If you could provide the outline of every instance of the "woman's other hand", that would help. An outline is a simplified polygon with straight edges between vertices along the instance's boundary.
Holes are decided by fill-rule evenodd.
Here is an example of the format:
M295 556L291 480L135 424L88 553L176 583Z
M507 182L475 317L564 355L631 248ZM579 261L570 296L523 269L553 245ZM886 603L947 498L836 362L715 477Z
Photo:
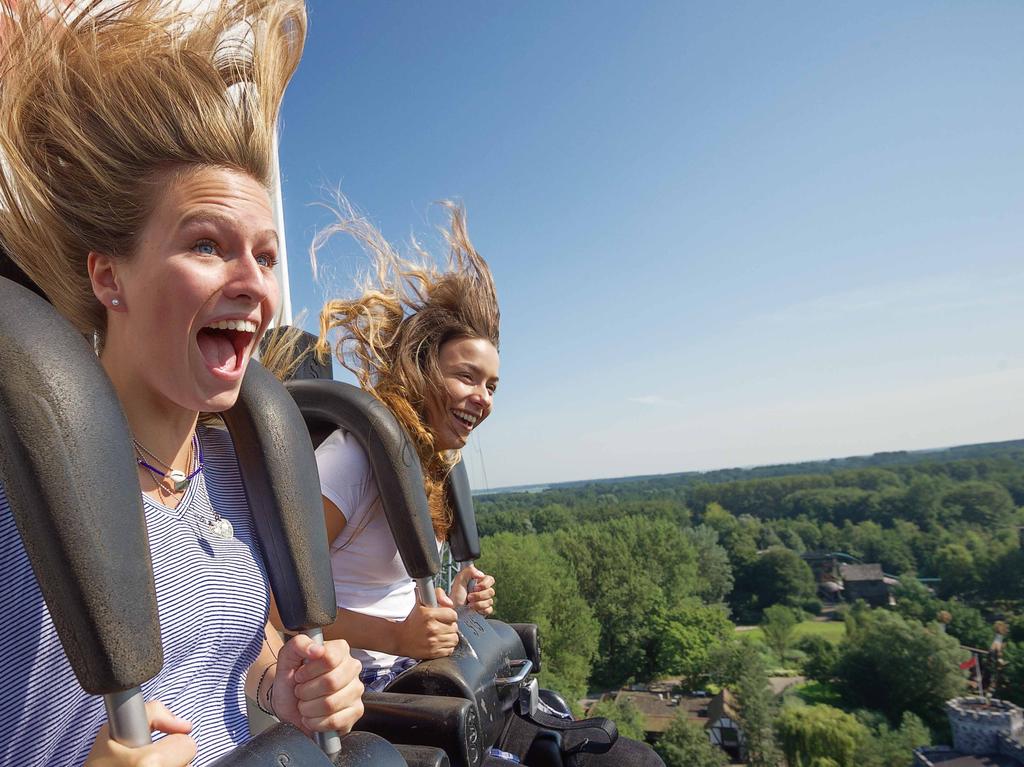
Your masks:
M283 646L278 656L271 703L273 711L277 717L298 727L308 734L326 731L348 733L363 714L362 694L363 685L359 678L361 664L350 655L348 643L343 640L328 641L321 646L303 634L292 638Z
M450 592L451 600L457 605L465 604L475 611L485 616L491 615L494 610L495 591L494 587L495 581L494 577L486 574L474 565L472 564L458 572L452 584ZM467 594L467 583L471 579L475 580L473 590Z
M83 767L135 767L141 765L148 767L186 767L196 755L196 744L188 734L191 730L190 723L174 715L160 702L155 701L145 704L150 729L167 734L163 739L146 746L135 748L125 746L111 739L108 724L101 727Z
M451 600L441 589L437 589L438 607L434 608L417 605L402 622L398 624L398 654L421 660L450 656L458 644L459 638L457 624L458 617Z

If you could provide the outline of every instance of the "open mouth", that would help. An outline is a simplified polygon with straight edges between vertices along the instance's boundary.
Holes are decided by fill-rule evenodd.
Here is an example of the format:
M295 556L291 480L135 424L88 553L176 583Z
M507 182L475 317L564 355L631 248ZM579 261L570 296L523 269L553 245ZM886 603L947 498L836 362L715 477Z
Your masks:
M451 412L455 420L464 427L467 432L472 430L475 426L479 419L479 415L462 409L452 409Z
M246 358L246 353L254 340L258 325L254 320L223 320L208 324L198 331L197 340L200 351L206 363L213 371L228 374L236 373L240 370Z

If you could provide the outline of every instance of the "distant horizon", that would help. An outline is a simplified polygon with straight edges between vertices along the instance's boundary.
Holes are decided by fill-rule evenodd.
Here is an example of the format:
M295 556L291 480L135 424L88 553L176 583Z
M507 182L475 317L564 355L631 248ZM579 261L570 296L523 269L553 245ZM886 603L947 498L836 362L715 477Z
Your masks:
M950 451L973 447L1005 445L1018 442L1024 444L1024 435L1017 438L911 449L883 450L865 453L781 462L758 463L742 465L726 466L700 470L692 469L653 473L647 473L532 483L489 488L479 488L475 486L471 488L474 495L495 494L505 492L522 491L533 488L545 489L564 485L637 480L660 477L693 474L702 475L722 471L739 471L792 466L807 464L868 458L880 455L915 454Z

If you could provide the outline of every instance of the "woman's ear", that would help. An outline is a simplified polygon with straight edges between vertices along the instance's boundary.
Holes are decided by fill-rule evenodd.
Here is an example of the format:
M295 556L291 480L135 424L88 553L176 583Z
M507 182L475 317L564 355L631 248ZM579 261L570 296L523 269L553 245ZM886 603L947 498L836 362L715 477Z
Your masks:
M124 302L117 279L117 262L111 256L95 251L90 251L87 258L87 269L94 294L99 301L110 310L117 311L124 309Z

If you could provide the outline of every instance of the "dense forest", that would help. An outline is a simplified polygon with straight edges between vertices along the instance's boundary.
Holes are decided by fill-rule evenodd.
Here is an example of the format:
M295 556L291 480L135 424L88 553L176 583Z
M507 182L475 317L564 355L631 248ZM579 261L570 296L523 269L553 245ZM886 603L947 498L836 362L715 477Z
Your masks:
M997 632L1005 639L1000 668L986 670L1001 696L1024 704L1024 440L917 453L903 452L803 464L574 483L534 492L503 492L475 497L483 551L481 566L498 577L498 618L538 622L544 638L543 683L572 697L665 677L680 678L684 690L727 685L747 702L746 725L754 734L750 764L779 764L779 754L805 741L801 728L854 733L825 756L839 764L904 764L909 748L943 735L942 701L967 689L963 646L988 648ZM792 626L823 610L816 580L802 553L840 552L862 562L877 563L894 579L895 606L872 610L861 604L841 606L835 617L845 620L844 638L837 643L810 636L792 642ZM763 701L765 677L771 668L795 668L814 682L822 698L800 708ZM758 639L745 641L736 624L761 625ZM878 752L884 744L904 761ZM680 724L681 743L694 734ZM704 759L684 750L692 764Z

